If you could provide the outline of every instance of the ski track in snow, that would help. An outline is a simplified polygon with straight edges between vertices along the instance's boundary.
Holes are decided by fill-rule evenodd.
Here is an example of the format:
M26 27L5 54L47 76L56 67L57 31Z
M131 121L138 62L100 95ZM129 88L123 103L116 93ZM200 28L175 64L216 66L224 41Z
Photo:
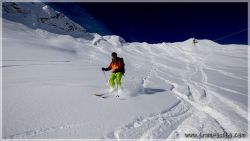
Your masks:
M60 130L64 130L74 128L85 126L88 123L83 123L79 124L70 124L55 126L46 128L42 128L33 130L18 134L6 137L4 138L7 139L25 139L34 137L38 135L44 134L57 131Z
M161 64L154 63L156 59L153 57L151 57L151 68L142 79L141 86L147 85L151 78L153 74L159 79L164 81L167 85L171 84L172 86L169 91L175 95L179 98L179 102L169 108L158 114L156 114L146 117L139 117L129 123L124 125L102 137L102 139L124 139L128 138L133 139L157 139L178 138L180 131L186 128L192 128L184 122L205 115L212 123L217 125L219 131L226 132L244 132L239 128L221 111L210 106L209 107L209 103L213 97L219 100L229 107L237 114L243 118L247 120L247 112L241 109L240 107L221 96L217 94L209 88L212 84L208 83L208 79L206 74L203 68L212 69L207 67L204 62L212 53L208 54L207 56L200 59L200 57L190 53L182 50L176 46L172 46L179 51L184 58L188 57L190 61L185 60L186 66L186 70L181 74L183 78L182 79L187 87L185 91L186 95L180 92L175 88L181 87L180 86L163 77L158 74L164 72L163 68L165 69L168 67ZM86 124L70 124L66 125L63 125L45 128L37 129L14 135L7 137L7 139L24 138L31 138L35 136L52 132L74 128L83 126ZM196 82L192 80L192 77L198 73L202 74L201 75L200 82ZM238 78L228 73L220 71L222 73L228 76L231 76L238 79ZM224 88L220 88L228 91L232 91L238 94L243 94L236 91L231 90ZM202 121L202 127L209 121ZM152 56L157 56L157 54L152 53ZM69 62L67 61L61 61L64 62Z
M206 59L212 55L212 51L204 57L195 56L195 55L181 49L177 46L171 46L180 51L181 55L184 57L183 60L187 57L192 61L188 62L186 60L186 71L182 74L183 80L187 86L187 90L186 90L188 94L184 95L183 93L178 92L175 88L179 87L178 85L158 75L159 65L152 66L147 76L143 80L143 85L147 80L148 82L153 72L158 78L162 80L168 84L172 84L174 86L169 90L178 97L180 101L170 109L158 114L152 116L146 117L141 117L113 131L102 137L102 139L124 139L128 138L133 139L166 139L169 137L173 139L178 138L179 135L178 130L182 130L187 127L186 123L182 127L182 123L186 120L192 120L192 118L202 117L205 114L209 121L202 121L205 122L212 122L217 125L217 131L232 133L247 133L247 131L244 131L235 125L233 121L227 117L227 113L223 113L219 108L215 109L209 105L211 101L212 97L219 100L229 107L239 116L248 121L248 116L247 112L243 110L237 105L225 98L217 94L207 86L213 85L208 83L208 78L203 68L212 69L204 63ZM192 77L197 73L201 73L201 82L198 83L192 80ZM231 74L220 70L215 70L226 76L238 79L242 79ZM220 88L228 91L232 91L245 96L244 94L225 88ZM203 129L206 123L202 123L202 127L199 128ZM196 117L190 116L192 115L197 115ZM152 57L151 62L155 59ZM192 128L191 124L188 128ZM153 55L157 56L157 54L151 54ZM203 132L201 129L199 132ZM185 130L188 131L189 129Z
M18 64L4 65L0 66L3 68L16 67L22 67L31 66L35 66L50 65L55 65L67 63L68 63L72 62L68 60L64 61L55 61L57 60L51 61L53 60L49 61L45 61L31 60L0 60L4 63L7 62L20 63L24 63L22 64ZM26 63L26 62L32 62L27 64ZM31 63L34 62L36 63Z
M178 103L169 109L165 111L155 115L144 118L140 118L136 119L130 123L114 131L103 137L101 138L104 139L112 138L119 139L125 139L127 138L132 139L136 139L140 138L144 139L147 138L149 139L154 138L166 138L170 134L173 129L176 129L179 124L184 120L191 115L191 111L188 105L184 101L180 100Z

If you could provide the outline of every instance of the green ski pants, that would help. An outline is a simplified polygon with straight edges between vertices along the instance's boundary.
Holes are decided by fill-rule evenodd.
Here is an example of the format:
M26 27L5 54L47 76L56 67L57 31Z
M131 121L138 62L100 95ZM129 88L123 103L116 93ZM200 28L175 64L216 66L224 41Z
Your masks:
M115 80L116 82L116 83L119 89L120 87L121 89L121 83L122 73L120 72L116 72L118 73L111 73L109 80L109 82L110 88L114 88L115 84Z

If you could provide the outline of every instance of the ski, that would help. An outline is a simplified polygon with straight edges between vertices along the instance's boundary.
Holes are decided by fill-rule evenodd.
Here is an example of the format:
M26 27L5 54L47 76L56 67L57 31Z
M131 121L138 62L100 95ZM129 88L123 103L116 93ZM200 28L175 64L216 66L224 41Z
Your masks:
M94 93L95 96L101 96L105 95L105 93Z
M115 95L105 95L101 96L103 99L105 99L113 96Z
M105 99L114 95L112 93L114 92L104 92L102 93L96 93L92 94L98 97L102 97L101 98Z
M92 94L94 95L101 98L105 99L113 97L116 98L122 98L118 95L114 94L114 92L106 92L102 93L96 93Z

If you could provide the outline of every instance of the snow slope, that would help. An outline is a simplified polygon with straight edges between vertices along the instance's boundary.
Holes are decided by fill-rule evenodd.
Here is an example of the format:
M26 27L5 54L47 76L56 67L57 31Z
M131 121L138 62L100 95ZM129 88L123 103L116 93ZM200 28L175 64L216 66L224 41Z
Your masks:
M127 43L121 38L117 36L107 36L103 37L95 33L93 39L76 37L48 32L48 28L32 28L23 24L3 19L3 64L1 68L3 72L3 138L71 138L136 139L180 139L185 138L185 133L242 133L247 134L248 119L247 106L247 50L248 46L242 45L221 45L208 40L199 40L194 46L191 39L182 42L153 44L141 43ZM93 95L93 93L100 92L108 88L106 84L104 75L100 68L109 65L111 58L110 54L114 51L118 52L118 56L123 57L126 65L126 73L122 80L123 90L120 98L111 97L107 99L102 99Z

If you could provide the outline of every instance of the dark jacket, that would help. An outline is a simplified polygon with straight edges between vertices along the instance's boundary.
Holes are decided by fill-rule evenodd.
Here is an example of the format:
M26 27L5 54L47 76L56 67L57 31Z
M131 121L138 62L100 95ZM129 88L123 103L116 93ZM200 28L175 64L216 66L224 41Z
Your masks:
M110 70L112 70L113 73L120 72L122 72L124 75L125 71L125 66L124 68L125 65L123 59L124 58L121 58L117 57L116 59L112 59L112 61L108 67L107 69Z

